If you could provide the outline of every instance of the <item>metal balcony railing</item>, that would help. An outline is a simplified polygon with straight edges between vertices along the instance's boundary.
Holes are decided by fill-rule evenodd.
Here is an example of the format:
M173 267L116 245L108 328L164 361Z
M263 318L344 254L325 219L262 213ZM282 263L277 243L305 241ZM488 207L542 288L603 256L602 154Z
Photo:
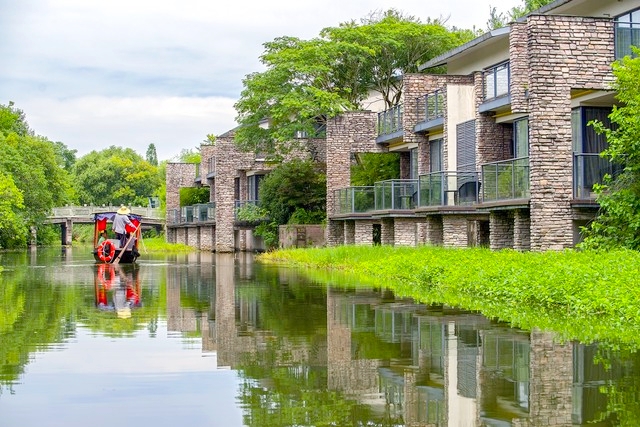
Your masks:
M615 47L615 59L621 59L626 56L630 56L632 57L636 56L631 47L632 46L640 46L640 22L634 22L637 21L637 16L632 22L632 16L638 13L631 14L628 14L618 18L616 21L614 33Z
M419 176L419 182L418 203L420 207L441 206L467 206L479 203L480 197L480 187L479 174L474 171L441 171Z
M371 211L375 209L374 186L354 186L336 190L334 192L335 201L334 210L334 214L342 214L363 213Z
M391 108L382 112L378 113L378 136L388 135L398 131L402 130L403 106L401 103Z
M530 197L529 163L529 156L519 158L489 163L482 165L482 188L483 202L517 199L526 199Z
M510 94L510 66L509 62L505 62L490 68L483 71L484 87L484 101L490 100Z
M180 222L183 223L190 223L194 221L194 215L193 217L194 211L193 206L183 206L181 209L181 218Z
M418 180L387 180L374 183L375 210L409 210L413 209L417 206L418 194Z
M605 175L615 176L621 171L622 167L595 153L574 153L573 170L573 194L575 199L590 200L595 200L596 196L593 190L594 184L599 184L603 183Z
M435 120L444 116L444 95L440 89L433 92L417 98L416 109L418 122Z
M167 210L166 214L167 216L166 218L167 224L173 225L171 224L179 224L181 221L180 209L171 209Z

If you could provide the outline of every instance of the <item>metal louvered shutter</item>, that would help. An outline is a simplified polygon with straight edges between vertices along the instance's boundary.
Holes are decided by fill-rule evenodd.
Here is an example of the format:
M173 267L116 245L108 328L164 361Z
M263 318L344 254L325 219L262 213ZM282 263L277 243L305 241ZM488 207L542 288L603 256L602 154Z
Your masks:
M475 148L476 144L475 127L475 120L464 122L456 125L457 133L457 171L476 171L476 152Z

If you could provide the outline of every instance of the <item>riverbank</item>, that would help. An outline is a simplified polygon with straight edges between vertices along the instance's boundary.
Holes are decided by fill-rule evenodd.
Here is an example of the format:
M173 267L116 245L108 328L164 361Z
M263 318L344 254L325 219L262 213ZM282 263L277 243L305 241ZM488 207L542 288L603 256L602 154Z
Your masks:
M456 249L428 247L342 246L331 248L296 249L268 252L257 257L260 262L307 268L307 273L316 279L330 284L338 274L345 280L361 285L390 288L399 296L406 296L426 304L443 304L468 310L481 312L486 316L528 330L535 328L556 331L561 338L591 342L606 339L640 349L640 253L631 251L593 252L566 251L537 253L510 251L492 251L480 248Z

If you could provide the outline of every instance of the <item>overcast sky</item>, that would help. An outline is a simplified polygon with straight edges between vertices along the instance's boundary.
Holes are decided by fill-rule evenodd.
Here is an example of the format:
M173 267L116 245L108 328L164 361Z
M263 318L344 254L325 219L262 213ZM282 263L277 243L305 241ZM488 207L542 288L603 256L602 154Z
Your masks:
M491 5L501 12L522 4L522 0L340 0L311 1L273 0L269 1L161 0L0 0L0 104L6 105L10 101L25 112L30 127L38 134L77 150L79 156L114 145L133 149L144 157L149 143L155 143L159 160L169 160L185 149L194 149L210 134L221 134L236 126L234 105L240 94L243 78L249 73L262 70L259 57L263 51L263 43L283 35L309 39L315 37L322 28L367 16L370 12L394 8L424 21L428 18L445 18L448 26L485 29Z

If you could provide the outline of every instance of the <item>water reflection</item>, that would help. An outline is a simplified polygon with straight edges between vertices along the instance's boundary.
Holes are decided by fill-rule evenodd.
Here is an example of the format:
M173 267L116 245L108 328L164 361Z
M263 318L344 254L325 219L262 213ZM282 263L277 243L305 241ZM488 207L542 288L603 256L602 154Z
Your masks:
M159 358L155 348L176 338L188 344L179 351L215 356L214 370L232 372L238 379L224 387L209 384L196 394L220 393L231 398L242 418L222 422L214 416L208 425L280 426L351 425L390 426L519 426L634 425L640 417L638 401L640 359L636 353L614 350L612 346L556 342L552 334L540 331L524 332L472 313L441 306L428 306L398 297L384 288L356 288L338 279L328 287L314 283L297 270L256 265L249 254L196 254L167 256L128 266L94 265L84 256L70 251L53 253L2 254L0 261L9 269L0 275L0 382L5 392L0 397L0 425L8 425L3 417L18 405L18 396L31 406L47 404L31 396L28 385L38 380L26 367L37 353L63 352L73 360L74 342L84 340L84 331L90 331L93 348L103 339L114 352L116 344L135 337L135 352L149 354L149 359ZM186 391L208 374L200 370L198 380L181 370L182 358L174 353L168 362L144 364L147 377L128 377L132 390L140 388L153 377L153 387L172 401L190 399L181 421L196 423L201 413L210 413L217 399L205 398L200 402ZM146 424L168 425L166 413L144 413ZM156 403L154 394L136 394L136 403L144 408ZM164 381L163 371L170 370L179 383ZM68 371L53 378L52 382L68 381ZM78 425L65 418L66 425Z

